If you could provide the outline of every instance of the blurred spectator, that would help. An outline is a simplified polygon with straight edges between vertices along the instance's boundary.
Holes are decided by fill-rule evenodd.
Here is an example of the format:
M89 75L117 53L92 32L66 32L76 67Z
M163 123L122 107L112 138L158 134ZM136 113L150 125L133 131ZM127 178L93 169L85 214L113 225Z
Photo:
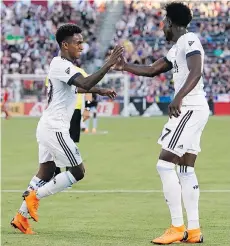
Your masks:
M27 1L15 1L3 1L1 11L1 20L3 24L1 28L2 35L1 40L1 51L2 73L41 74L47 73L51 59L58 54L59 49L55 40L55 33L58 27L62 24L68 22L79 24L83 29L83 35L85 39L84 48L79 64L84 67L91 61L94 60L97 67L102 66L102 61L99 56L99 50L100 46L95 35L99 17L102 12L106 11L106 0L98 0L53 1L52 5L45 1L43 5L36 5ZM205 90L210 97L220 93L230 93L230 1L223 0L214 2L204 1L190 1L189 5L193 12L194 17L188 29L197 34L201 41L205 50L205 57L204 76ZM164 15L163 5L166 1L159 1L147 0L143 1L137 0L124 0L124 11L122 16L116 24L116 32L106 55L106 57L117 42L125 46L125 56L128 61L138 64L151 64L159 58L165 55L171 46L166 42L162 30L162 19ZM130 96L148 96L149 100L154 97L163 95L170 96L173 94L173 84L171 71L153 78L143 78L130 74ZM121 96L124 90L123 84L117 79L111 80L108 83L111 87L115 87ZM35 82L29 81L29 88L41 88L42 86ZM13 5L9 2L15 2Z
M1 21L5 24L1 26L2 37L1 42L2 46L1 51L2 73L9 73L10 68L13 74L14 73L31 74L29 73L42 74L47 73L49 64L52 58L58 54L59 48L55 41L55 34L58 27L64 23L70 22L78 24L82 27L85 40L83 53L79 65L85 65L91 59L97 58L98 50L97 52L98 46L97 41L94 35L98 17L105 7L104 0L99 0L83 1L77 0L75 1L69 1L55 2L48 7L47 1L44 6L32 4L25 1L16 1L12 6L6 0L7 7L2 3L1 14Z
M223 93L230 93L229 89L230 85L230 36L229 27L230 1L223 1L207 2L193 1L188 4L192 8L194 17L192 22L190 23L189 30L196 33L199 37L202 43L206 53L204 71L204 77L205 89L208 95ZM160 57L164 56L171 46L165 42L164 34L161 30L162 26L161 22L164 15L163 3L150 0L140 1L125 0L125 6L123 16L116 26L116 33L109 49L110 51L115 43L120 43L124 45L126 50L124 54L128 62L139 64L151 64ZM130 75L131 88L130 89L130 95L141 96L173 95L172 80L172 75L170 72L163 75L157 76L154 78L141 78L136 76Z

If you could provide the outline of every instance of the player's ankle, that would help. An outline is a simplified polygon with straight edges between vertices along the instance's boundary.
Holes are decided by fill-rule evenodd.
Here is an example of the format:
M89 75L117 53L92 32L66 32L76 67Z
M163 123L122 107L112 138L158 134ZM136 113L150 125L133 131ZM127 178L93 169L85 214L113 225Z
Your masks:
M187 226L188 230L193 230L200 229L199 219L195 219L197 220L189 220L188 223L188 228Z
M184 227L184 222L183 217L179 217L181 218L172 219L172 226L177 228Z

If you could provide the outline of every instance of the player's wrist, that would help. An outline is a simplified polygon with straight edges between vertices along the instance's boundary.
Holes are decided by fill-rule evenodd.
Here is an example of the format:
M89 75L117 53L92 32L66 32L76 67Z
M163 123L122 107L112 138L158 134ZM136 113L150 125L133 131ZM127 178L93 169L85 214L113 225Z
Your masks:
M183 96L182 95L178 93L175 97L174 99L178 100L182 100L183 98Z
M122 65L122 70L125 71L127 71L128 67L128 63L124 62L123 67Z
M110 69L113 65L114 64L110 63L110 61L107 61L104 66L106 70L110 70Z

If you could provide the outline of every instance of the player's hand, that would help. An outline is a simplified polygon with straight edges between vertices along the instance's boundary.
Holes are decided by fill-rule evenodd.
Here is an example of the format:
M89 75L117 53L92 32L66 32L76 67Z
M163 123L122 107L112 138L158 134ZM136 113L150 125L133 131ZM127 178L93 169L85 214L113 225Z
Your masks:
M112 99L116 99L114 98L118 95L117 94L113 89L101 89L99 93L98 94L102 96L107 96Z
M123 55L121 55L118 59L117 63L112 67L113 70L122 71L124 70L124 67L127 62Z
M85 109L83 112L82 116L83 118L83 122L90 118L90 111Z
M108 66L111 67L115 64L116 64L119 58L122 54L124 50L124 47L122 46L117 45L112 52L110 56L107 61Z
M177 118L178 117L179 117L181 113L181 109L182 99L178 98L180 97L175 97L173 101L169 104L168 109L168 113L170 118L174 117L173 116Z

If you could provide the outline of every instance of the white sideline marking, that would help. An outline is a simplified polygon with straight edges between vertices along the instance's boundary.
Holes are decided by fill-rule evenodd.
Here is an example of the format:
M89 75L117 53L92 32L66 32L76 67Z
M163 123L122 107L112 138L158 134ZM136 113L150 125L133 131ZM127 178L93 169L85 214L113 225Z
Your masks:
M81 134L86 135L104 135L110 133L106 130L102 131L98 130L96 133L88 132L89 133L81 132Z
M75 190L69 189L62 192L66 193L162 193L162 190ZM230 193L230 190L201 190L201 192L206 193ZM26 190L2 190L3 193L22 193Z

